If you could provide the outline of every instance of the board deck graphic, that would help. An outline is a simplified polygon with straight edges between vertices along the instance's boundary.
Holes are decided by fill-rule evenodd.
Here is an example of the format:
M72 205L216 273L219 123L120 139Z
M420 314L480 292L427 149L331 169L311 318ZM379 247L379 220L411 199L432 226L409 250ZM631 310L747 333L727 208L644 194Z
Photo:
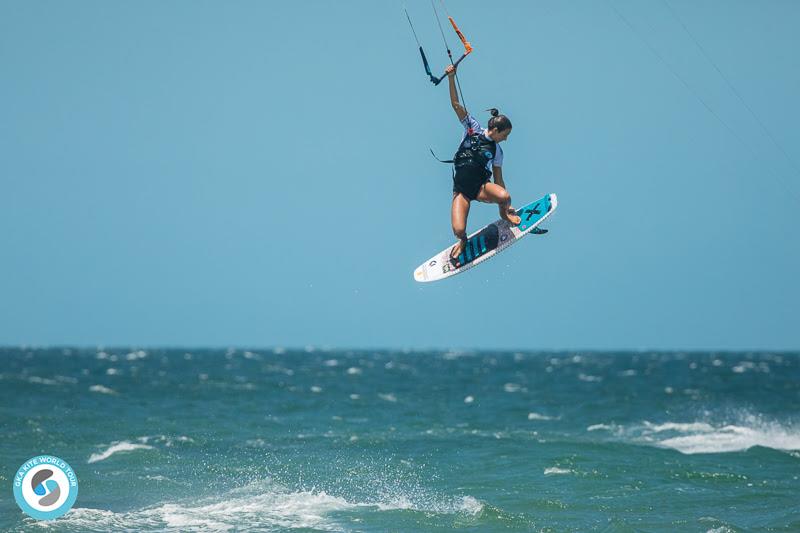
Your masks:
M449 256L454 243L419 266L414 273L415 280L419 282L426 282L437 281L463 272L499 253L515 243L534 229L554 211L557 205L557 198L555 194L549 194L516 210L521 218L520 224L512 227L507 221L500 219L484 227L468 236L467 244L464 251L454 263Z

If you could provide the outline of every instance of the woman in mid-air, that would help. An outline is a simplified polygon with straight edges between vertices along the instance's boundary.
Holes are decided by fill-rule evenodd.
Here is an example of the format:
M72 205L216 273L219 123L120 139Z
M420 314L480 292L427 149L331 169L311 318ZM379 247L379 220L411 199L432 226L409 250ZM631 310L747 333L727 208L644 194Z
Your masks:
M482 128L476 119L469 114L459 101L454 78L456 70L451 64L446 70L448 76L451 104L465 130L461 143L453 161L455 167L451 219L453 232L460 241L451 249L450 258L454 266L458 266L458 258L464 250L467 242L466 224L471 201L476 200L487 203L494 203L499 205L500 216L514 226L520 224L520 218L511 206L511 198L505 187L502 173L503 153L499 143L505 141L511 133L512 125L508 117L500 114L496 108L490 110L492 116L486 129ZM492 176L494 183L488 181Z

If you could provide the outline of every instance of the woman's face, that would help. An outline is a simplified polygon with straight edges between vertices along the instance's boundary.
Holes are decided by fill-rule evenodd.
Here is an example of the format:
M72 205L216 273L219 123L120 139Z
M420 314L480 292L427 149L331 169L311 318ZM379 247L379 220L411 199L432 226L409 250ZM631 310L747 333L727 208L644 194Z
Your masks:
M495 128L489 129L489 134L492 140L496 142L501 142L506 140L509 136L512 130L511 128L505 130L501 132Z

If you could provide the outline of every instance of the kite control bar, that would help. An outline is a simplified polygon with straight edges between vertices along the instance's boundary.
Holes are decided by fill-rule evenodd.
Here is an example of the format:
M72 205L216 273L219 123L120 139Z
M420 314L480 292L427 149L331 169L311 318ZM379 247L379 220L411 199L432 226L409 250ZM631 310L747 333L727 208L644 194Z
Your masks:
M447 48L447 52L453 66L457 67L459 63L469 55L473 51L471 44L465 37L456 24L452 17L448 16L448 18L454 30L464 46L465 51L459 59L453 62L451 52L445 40ZM436 86L447 77L446 71L441 77L435 80L431 80ZM438 14L437 16L437 22L438 20Z
M448 15L448 18L454 30L464 46L464 53L460 58L454 61L450 50L444 35L435 6L432 1L432 4L446 48L451 64L455 67L473 51L471 44L465 37L457 25L453 18ZM409 15L406 9L405 11L406 15L418 45L426 74L429 76L429 80L436 86L440 84L447 76L446 72L439 77L433 75L423 49L418 39Z

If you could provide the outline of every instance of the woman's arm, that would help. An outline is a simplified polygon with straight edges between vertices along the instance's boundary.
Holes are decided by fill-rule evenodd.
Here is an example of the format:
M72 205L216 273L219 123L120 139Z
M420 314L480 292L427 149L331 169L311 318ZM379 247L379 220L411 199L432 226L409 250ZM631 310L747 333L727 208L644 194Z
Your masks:
M458 95L455 83L455 77L456 69L453 65L449 65L445 70L448 76L449 88L451 104L458 117L459 121L463 121L467 114L467 112L459 101Z

